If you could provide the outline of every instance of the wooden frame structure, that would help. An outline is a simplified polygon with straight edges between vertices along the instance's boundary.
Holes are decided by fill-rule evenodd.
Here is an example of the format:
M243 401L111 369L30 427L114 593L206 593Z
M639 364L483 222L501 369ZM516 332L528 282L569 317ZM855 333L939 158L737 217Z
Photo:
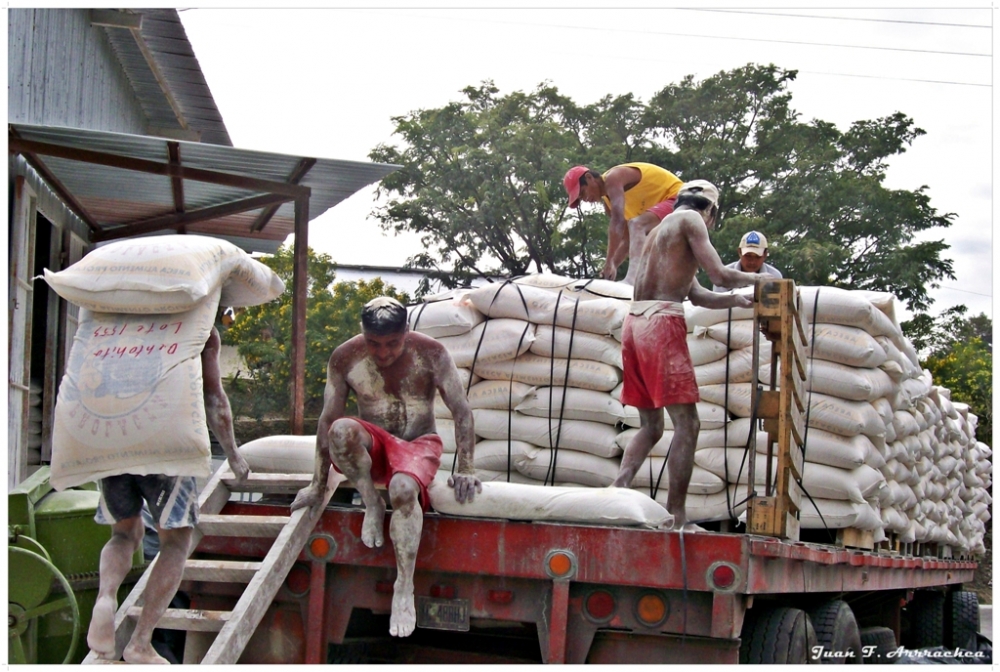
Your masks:
M751 403L768 434L767 469L764 492L750 499L747 513L748 533L799 541L799 514L802 498L801 479L804 457L805 418L808 400L804 396L807 373L806 338L800 316L800 300L793 280L782 279L757 286L754 318L753 373ZM770 390L762 390L758 384L759 339L762 332L772 344ZM755 483L754 460L750 459L748 477L751 484ZM773 456L777 458L776 473L770 473Z

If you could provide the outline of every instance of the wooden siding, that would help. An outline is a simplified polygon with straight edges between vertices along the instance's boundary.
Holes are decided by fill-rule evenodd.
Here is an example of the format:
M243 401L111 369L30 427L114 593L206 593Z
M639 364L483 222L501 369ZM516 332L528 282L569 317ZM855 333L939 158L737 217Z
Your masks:
M8 121L139 134L145 133L147 121L127 78L109 43L104 28L89 25L89 9L32 9L12 8L8 10Z

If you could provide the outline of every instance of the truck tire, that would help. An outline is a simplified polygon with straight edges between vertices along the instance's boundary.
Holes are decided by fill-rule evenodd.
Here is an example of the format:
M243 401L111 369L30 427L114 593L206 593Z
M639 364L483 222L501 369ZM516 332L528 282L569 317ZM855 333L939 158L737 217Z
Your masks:
M817 643L828 656L821 656L816 662L823 664L863 664L862 644L856 619L848 604L842 600L833 600L823 603L818 607L809 611L809 616L815 631Z
M977 593L970 591L954 591L948 595L946 602L946 612L945 635L944 644L948 649L956 647L966 650L975 650L976 644L976 639L980 626L980 617Z
M747 612L741 634L741 641L739 659L740 664L805 664L810 662L810 650L815 644L815 633L806 613L800 609L785 607L758 607Z
M897 646L894 632L891 628L878 626L860 629L859 634L862 647L873 647L871 655L864 659L864 664L895 664L895 659L886 657L888 652L896 650Z
M945 597L942 592L927 590L916 591L913 599L907 606L907 611L909 615L909 632L904 641L904 646L909 649L919 649L936 647L944 645L944 607Z

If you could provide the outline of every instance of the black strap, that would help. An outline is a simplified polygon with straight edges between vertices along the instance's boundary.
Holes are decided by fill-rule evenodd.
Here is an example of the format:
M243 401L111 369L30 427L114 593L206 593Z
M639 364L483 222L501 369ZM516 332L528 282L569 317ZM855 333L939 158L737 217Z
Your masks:
M564 290L560 290L557 296L556 305L553 312L552 335L552 346L550 350L549 420L549 435L550 449L552 450L550 463L543 485L547 485L550 473L553 486L556 479L556 465L564 416L572 356L572 349L574 341L576 324L580 299L574 299L574 306L570 329L570 339L567 352L566 365L562 387L562 395L559 412L555 446L552 445L552 427L551 422L552 400L554 381L556 330L559 304Z

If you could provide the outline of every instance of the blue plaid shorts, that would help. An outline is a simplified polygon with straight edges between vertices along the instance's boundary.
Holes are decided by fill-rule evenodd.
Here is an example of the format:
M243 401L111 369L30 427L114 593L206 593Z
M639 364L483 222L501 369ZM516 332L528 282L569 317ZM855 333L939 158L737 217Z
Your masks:
M94 519L99 524L111 524L140 515L144 499L154 520L162 530L196 526L198 521L198 495L196 478L187 476L142 475L123 474L98 480L101 497Z

